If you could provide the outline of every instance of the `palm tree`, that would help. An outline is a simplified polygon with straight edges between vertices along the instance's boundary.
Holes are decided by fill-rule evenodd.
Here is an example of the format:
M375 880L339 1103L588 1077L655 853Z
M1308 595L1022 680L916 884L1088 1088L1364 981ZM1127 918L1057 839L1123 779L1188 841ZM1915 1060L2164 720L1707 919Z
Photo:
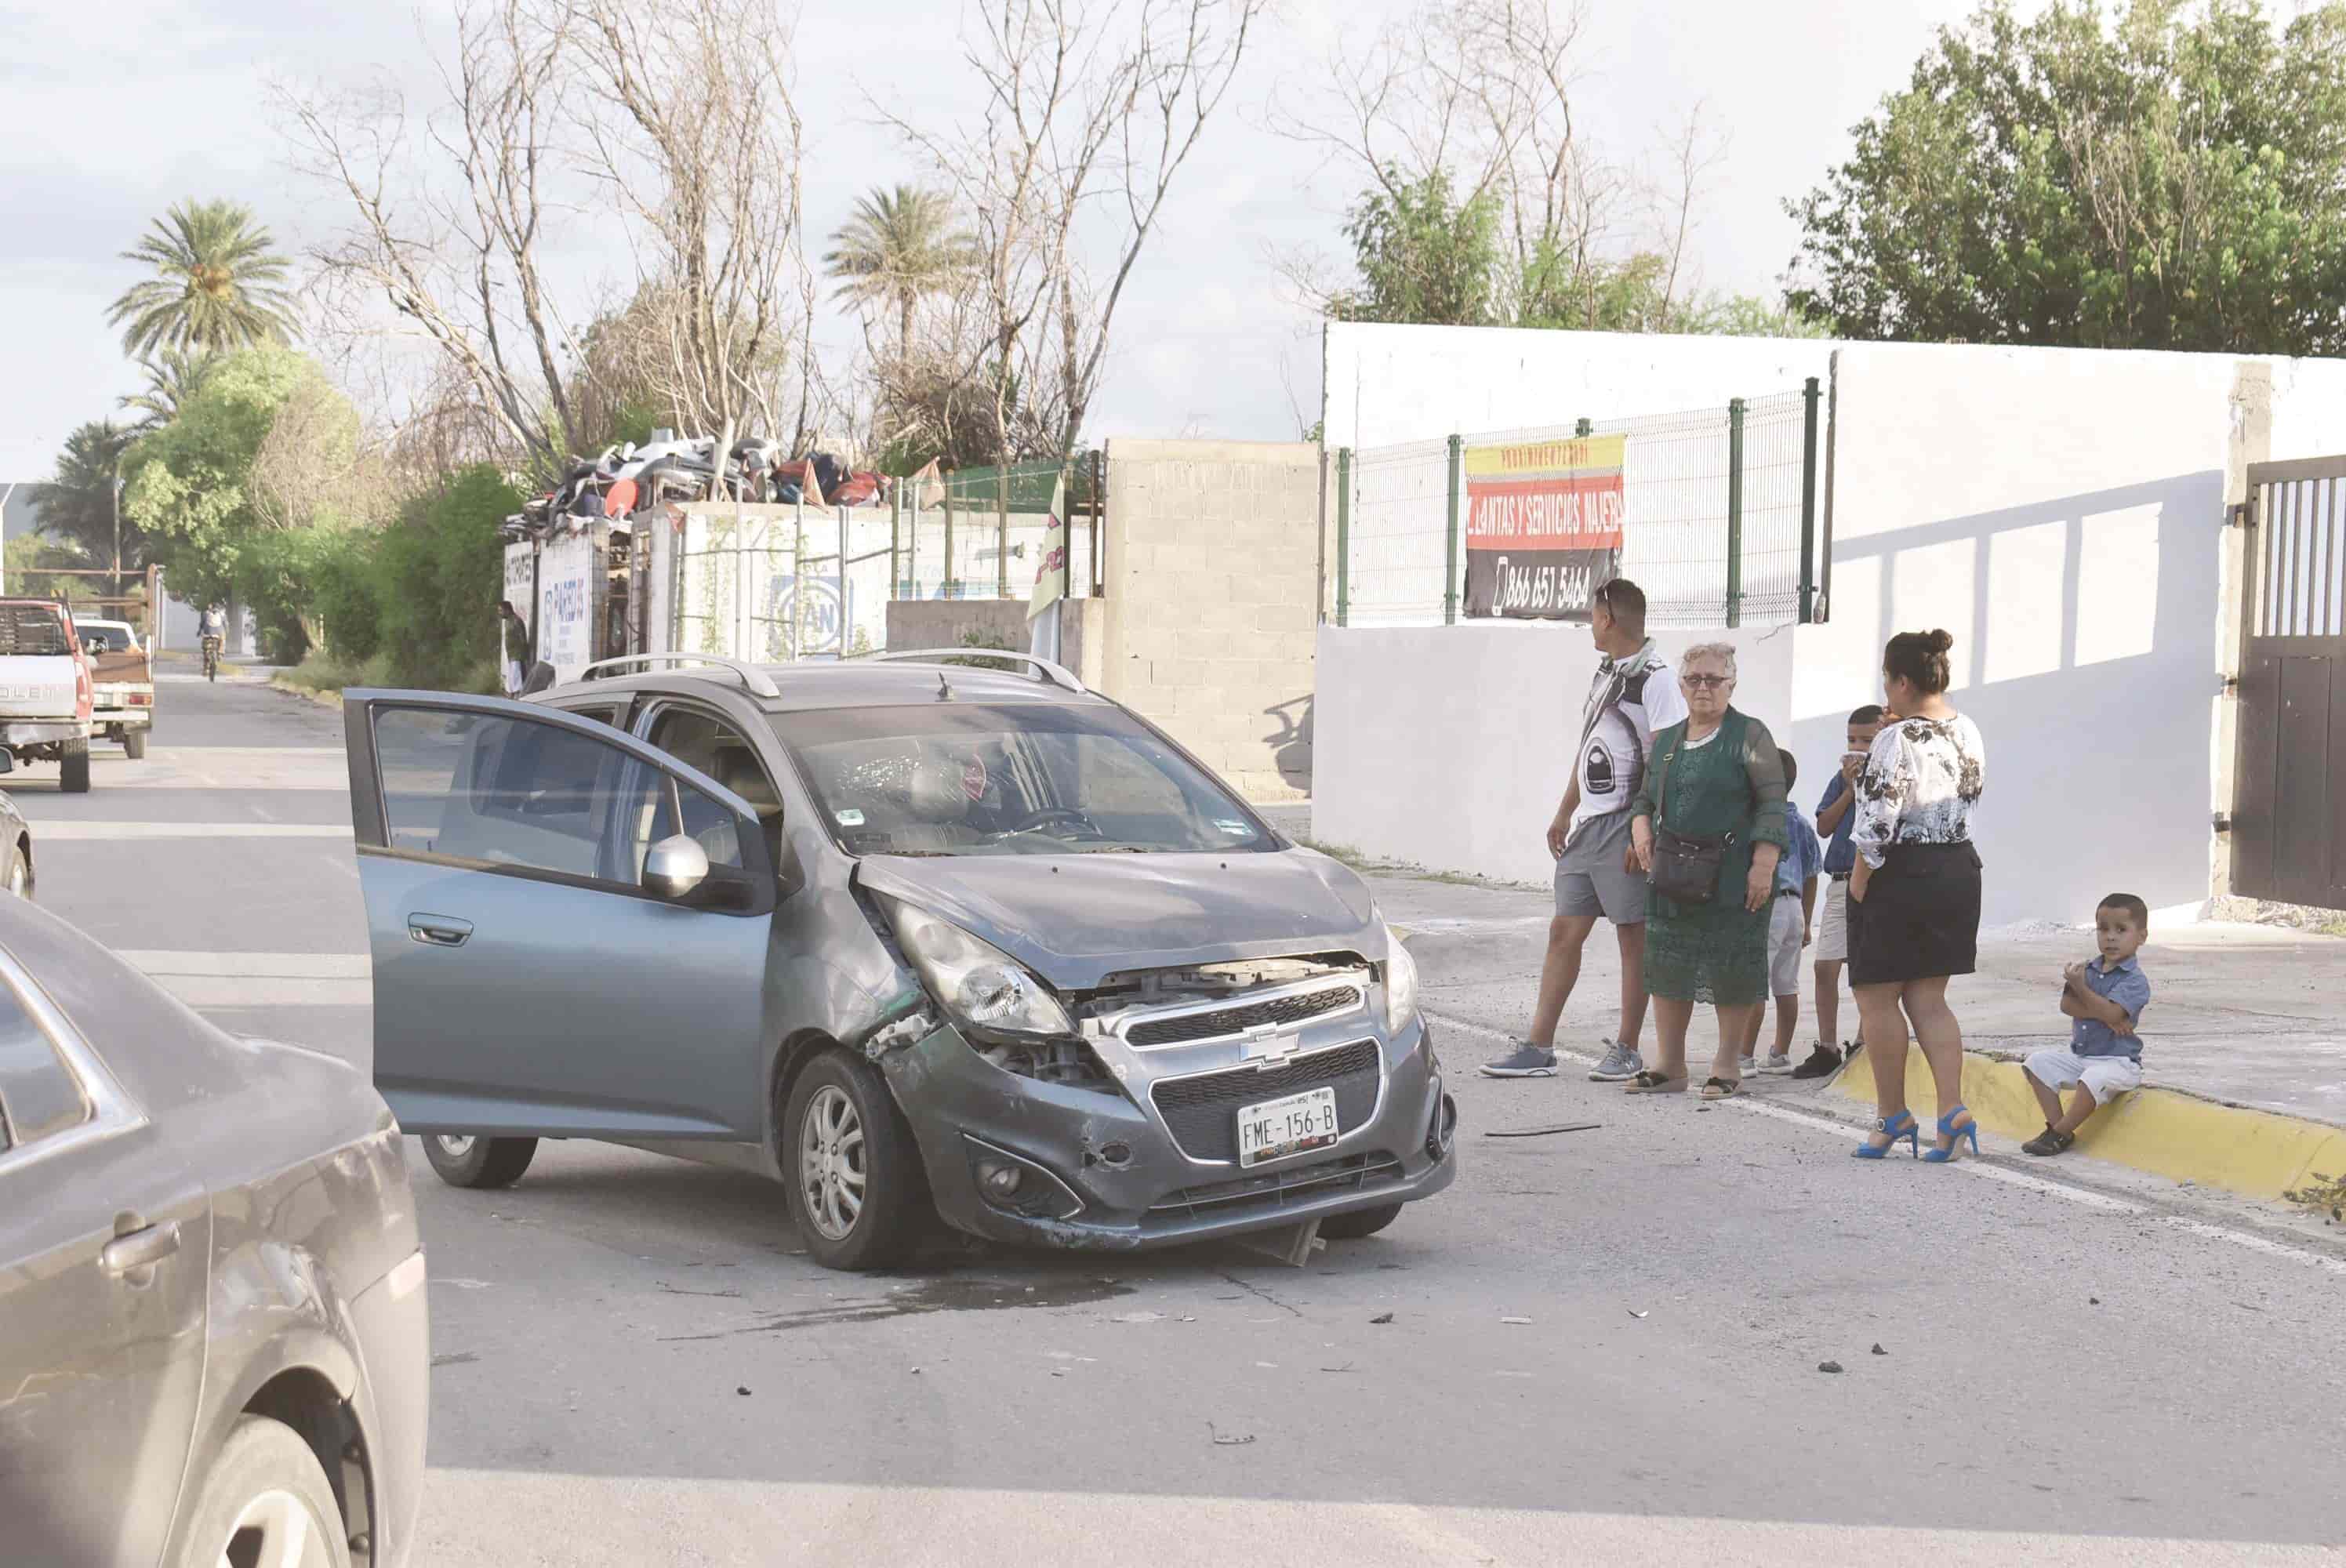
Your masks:
M957 226L944 196L901 184L891 190L879 188L858 201L853 216L832 235L834 248L823 257L827 276L842 280L839 295L862 306L894 305L899 318L899 365L909 362L913 315L918 300L970 270L975 260L974 241L967 230Z
M130 287L111 305L108 324L128 322L124 340L126 352L141 358L158 348L225 350L290 337L293 322L293 302L281 287L289 262L273 249L274 239L242 205L223 201L178 203L124 259L151 264L158 276Z
M121 408L140 410L143 415L131 428L134 433L142 434L174 422L225 356L219 351L206 349L191 352L168 347L140 363L147 379L147 390L117 400Z
M77 547L85 557L103 565L111 555L117 514L114 489L125 452L136 438L136 432L107 421L91 421L70 433L56 461L51 480L33 491L40 532ZM126 564L144 562L145 535L128 517L121 521L123 556Z

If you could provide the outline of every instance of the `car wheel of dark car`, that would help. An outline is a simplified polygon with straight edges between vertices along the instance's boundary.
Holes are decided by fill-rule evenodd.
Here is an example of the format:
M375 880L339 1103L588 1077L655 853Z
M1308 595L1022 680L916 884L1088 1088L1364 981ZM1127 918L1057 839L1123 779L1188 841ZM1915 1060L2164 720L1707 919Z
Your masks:
M122 746L128 759L135 760L145 759L148 736L145 729L130 729L123 732L120 738Z
M780 1164L788 1186L791 1215L811 1253L822 1266L843 1270L871 1269L900 1261L917 1239L926 1204L926 1190L914 1138L876 1067L835 1048L810 1062L792 1086L781 1128Z
M1325 1238L1341 1240L1362 1238L1381 1231L1392 1224L1402 1212L1403 1207L1400 1202L1330 1216L1321 1221L1320 1235Z
M196 1494L177 1562L183 1568L216 1568L219 1564L281 1563L292 1568L348 1568L351 1559L346 1534L331 1484L315 1454L290 1427L266 1416L244 1415L234 1424Z
M422 1137L427 1159L443 1180L458 1187L487 1189L506 1188L519 1180L532 1162L538 1140L533 1137L492 1137L474 1135L428 1135Z
M61 742L61 761L60 789L66 793L87 793L90 788L90 768L87 739L77 739Z

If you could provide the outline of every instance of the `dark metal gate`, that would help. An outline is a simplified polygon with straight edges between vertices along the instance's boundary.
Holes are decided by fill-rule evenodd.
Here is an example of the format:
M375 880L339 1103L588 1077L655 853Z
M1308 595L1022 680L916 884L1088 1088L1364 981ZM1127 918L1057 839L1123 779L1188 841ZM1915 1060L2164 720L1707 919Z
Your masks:
M2243 519L2248 530L2243 586L2238 748L2232 820L2232 891L2240 896L2327 908L2346 908L2346 455L2250 465Z

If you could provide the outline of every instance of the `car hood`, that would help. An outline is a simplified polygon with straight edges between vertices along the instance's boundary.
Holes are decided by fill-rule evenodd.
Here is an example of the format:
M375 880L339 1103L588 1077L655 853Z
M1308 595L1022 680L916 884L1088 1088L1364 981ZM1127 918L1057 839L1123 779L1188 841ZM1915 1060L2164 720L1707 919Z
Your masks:
M1089 989L1111 972L1323 951L1350 951L1375 962L1385 957L1386 938L1367 886L1351 869L1314 850L1294 849L1268 852L912 857L870 856L858 862L860 884L939 914L1021 961L1057 989Z

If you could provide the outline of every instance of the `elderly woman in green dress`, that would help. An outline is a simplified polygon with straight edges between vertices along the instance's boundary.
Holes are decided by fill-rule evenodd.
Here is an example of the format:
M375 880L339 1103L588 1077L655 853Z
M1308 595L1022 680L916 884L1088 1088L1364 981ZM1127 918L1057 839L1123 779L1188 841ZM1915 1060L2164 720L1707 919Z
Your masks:
M1717 1007L1720 1041L1703 1097L1718 1100L1739 1093L1741 1044L1751 1010L1764 1005L1768 991L1767 941L1777 861L1786 846L1785 781L1776 743L1765 725L1730 705L1737 677L1736 649L1723 643L1688 648L1679 666L1689 718L1658 735L1632 811L1630 855L1652 877L1658 835L1679 861L1682 897L1675 899L1650 886L1645 979L1653 1001L1658 1040L1658 1067L1637 1075L1627 1086L1630 1093L1676 1093L1687 1088L1687 1038L1696 1003L1708 1002ZM1708 854L1719 853L1715 876L1708 870Z

